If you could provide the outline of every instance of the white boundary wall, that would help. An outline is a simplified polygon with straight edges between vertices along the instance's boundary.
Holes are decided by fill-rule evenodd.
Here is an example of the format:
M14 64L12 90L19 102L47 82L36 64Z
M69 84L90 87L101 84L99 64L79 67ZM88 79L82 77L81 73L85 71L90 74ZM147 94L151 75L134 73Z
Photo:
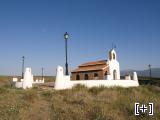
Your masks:
M32 88L32 86L33 84L44 83L44 79L42 80L38 80L34 81L33 78L32 71L31 73L31 68L26 68L24 76L24 77L25 78L20 80L22 81L18 82L18 78L13 78L13 83L16 88L21 88L25 89L28 88Z
M112 87L116 86L125 87L135 87L139 86L139 85L136 72L133 73L133 76L134 80L74 80L76 81L72 80L71 82L70 77L71 76L64 76L63 72L63 68L60 66L58 66L57 69L57 73L56 77L55 86L54 88L57 90L66 89L70 89L78 84L80 84L85 85L85 86L90 88L91 87L97 87L101 86Z
M44 77L43 80L38 80L37 78L34 82L33 80L33 84L40 83L44 83Z
M15 87L18 88L22 88L23 82L15 82Z

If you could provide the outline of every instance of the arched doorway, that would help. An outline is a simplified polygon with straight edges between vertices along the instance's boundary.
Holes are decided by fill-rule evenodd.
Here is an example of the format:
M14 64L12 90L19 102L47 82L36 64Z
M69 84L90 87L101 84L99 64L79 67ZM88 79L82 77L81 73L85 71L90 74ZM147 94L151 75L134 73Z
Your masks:
M76 80L80 80L80 75L76 75Z
M88 80L89 79L88 74L85 74L84 76L84 80Z
M98 74L96 73L94 73L94 80L98 80Z
M117 78L117 71L115 69L113 72L113 80L116 80Z

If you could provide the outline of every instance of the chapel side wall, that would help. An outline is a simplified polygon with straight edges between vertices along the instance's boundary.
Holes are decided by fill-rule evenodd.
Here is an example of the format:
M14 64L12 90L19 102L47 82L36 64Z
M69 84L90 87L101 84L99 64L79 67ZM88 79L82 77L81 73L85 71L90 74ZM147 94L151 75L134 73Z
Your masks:
M98 79L104 79L104 72L102 71L97 71L95 72L84 72L86 73L81 72L77 73L79 72L75 73L72 73L71 80L76 80L76 75L80 75L80 80L84 80L84 74L88 74L89 80L94 80L94 73L97 73L98 75Z
M84 77L83 73L79 73L80 77L80 80L83 80L84 78Z
M76 75L79 75L80 76L80 80L83 80L84 78L84 77L83 73L79 72L81 73L77 72L73 72L75 73L72 73L71 80L76 80Z
M99 71L98 74L99 79L102 80L104 79L103 71Z
M71 73L72 75L71 76L71 80L76 80L76 73Z
M93 72L88 72L89 80L93 80L93 76L94 78L93 73Z

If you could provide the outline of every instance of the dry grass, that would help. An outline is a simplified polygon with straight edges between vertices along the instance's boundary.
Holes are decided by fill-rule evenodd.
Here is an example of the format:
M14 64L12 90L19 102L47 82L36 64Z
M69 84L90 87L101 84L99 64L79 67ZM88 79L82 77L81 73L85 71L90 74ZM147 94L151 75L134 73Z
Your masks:
M160 98L160 88L153 86L142 86L135 88L118 88L120 87L108 88L103 87L97 88L93 88L89 89L84 86L79 85L74 88L70 90L65 90L57 91L53 90L43 91L37 88L29 89L30 90L15 89L11 88L9 80L11 78L5 78L3 79L0 78L0 120L155 120L160 118L160 102L159 104ZM146 114L142 114L139 116L134 116L134 103L137 102L143 103L154 102L154 116L150 116Z

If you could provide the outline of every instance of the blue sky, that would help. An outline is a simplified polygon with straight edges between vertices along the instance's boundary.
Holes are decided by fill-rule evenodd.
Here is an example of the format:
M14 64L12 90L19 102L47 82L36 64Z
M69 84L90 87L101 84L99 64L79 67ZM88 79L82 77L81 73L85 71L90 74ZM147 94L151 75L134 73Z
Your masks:
M64 40L63 35L66 31L71 35L68 41L69 49L68 47L69 56L68 58L70 71L78 65L85 62L95 60L104 59L108 59L108 52L111 48L113 42L117 46L116 50L121 69L135 69L140 70L147 69L147 65L151 63L153 67L160 67L160 15L160 2L153 0L13 0L1 0L0 5L0 75L21 75L21 58L23 55L26 57L25 64L26 67L31 67L34 74L41 74L41 67L45 67L45 75L54 75L57 66L60 65L64 66L65 62Z

